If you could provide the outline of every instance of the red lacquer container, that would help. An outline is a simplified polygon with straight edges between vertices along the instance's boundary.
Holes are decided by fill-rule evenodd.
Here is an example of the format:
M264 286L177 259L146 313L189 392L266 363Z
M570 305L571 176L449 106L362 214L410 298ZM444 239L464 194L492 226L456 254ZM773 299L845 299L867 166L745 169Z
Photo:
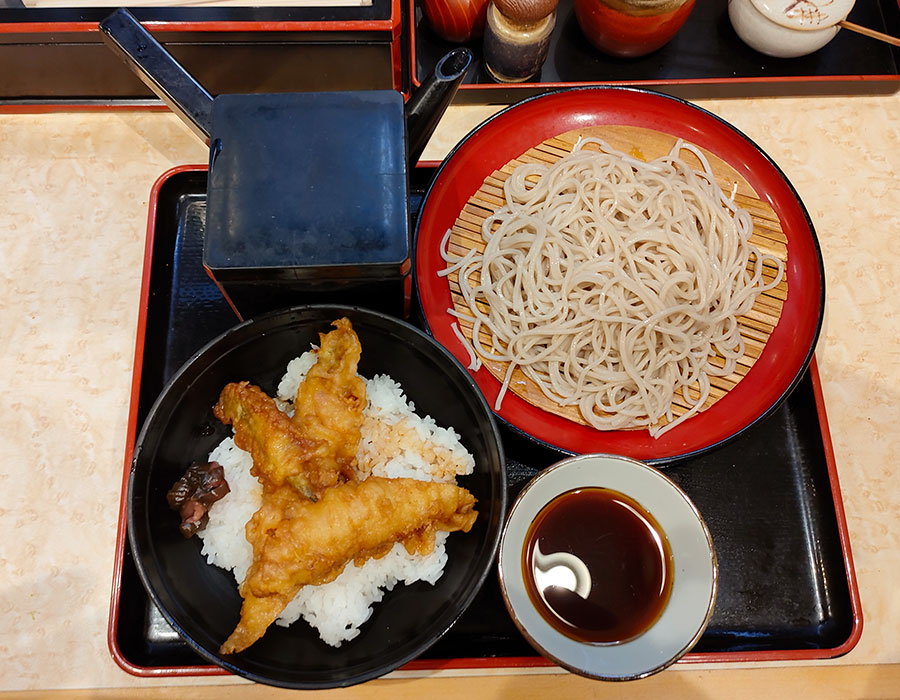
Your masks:
M490 0L421 0L421 6L424 14L434 32L447 41L456 42L465 42L482 36L485 26L487 7Z
M575 0L576 17L583 32L590 42L599 49L614 56L633 57L645 55L662 47L677 33L689 16L696 0Z

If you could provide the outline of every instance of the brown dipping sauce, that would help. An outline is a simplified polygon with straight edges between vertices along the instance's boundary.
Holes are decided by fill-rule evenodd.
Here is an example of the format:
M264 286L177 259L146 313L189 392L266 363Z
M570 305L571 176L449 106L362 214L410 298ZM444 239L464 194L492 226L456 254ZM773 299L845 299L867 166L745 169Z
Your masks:
M604 488L592 487L573 490L557 496L540 511L527 532L522 561L525 586L531 600L542 617L559 632L579 642L608 644L625 642L644 633L657 621L669 600L673 579L673 558L668 540L654 518L635 501L622 493Z

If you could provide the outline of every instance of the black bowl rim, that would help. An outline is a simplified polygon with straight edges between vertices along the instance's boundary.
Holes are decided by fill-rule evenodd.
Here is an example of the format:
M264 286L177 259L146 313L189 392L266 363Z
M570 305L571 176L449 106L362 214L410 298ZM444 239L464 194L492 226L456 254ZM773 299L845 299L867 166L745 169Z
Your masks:
M824 319L826 284L823 256L813 222L806 207L794 186L780 167L754 140L728 121L712 112L687 100L655 90L630 86L600 85L596 86L578 86L551 90L518 101L496 112L471 129L445 157L434 174L423 198L413 235L412 258L412 272L418 313L427 333L433 337L430 324L420 300L416 260L418 250L421 215L428 203L432 190L444 169L468 140L489 123L523 104L548 98L559 93L574 92L614 91L643 93L670 100L695 110L727 127L744 140L768 162L790 190L808 225L817 260L820 289L817 318L809 347L793 378L768 409L734 433L712 444L672 456L641 459L644 463L661 468L700 456L731 442L774 413L788 398L801 381L811 362L821 331ZM495 418L512 431L537 445L554 451L563 456L573 456L580 454L535 437L494 411Z
M432 337L404 320L363 307L346 305L313 304L289 307L268 312L238 323L211 340L198 350L169 378L148 412L135 443L128 480L126 520L129 545L137 572L146 593L165 619L192 650L205 659L233 674L261 684L293 689L308 690L348 687L385 675L411 661L437 642L459 619L477 595L495 564L508 506L508 486L504 448L494 415L474 380L455 357ZM392 662L336 681L292 681L266 677L229 662L199 644L178 622L163 604L138 553L141 549L137 540L133 506L135 475L147 431L171 387L215 347L228 341L233 335L246 332L249 327L271 321L282 316L288 318L299 313L317 314L331 319L350 314L380 320L419 336L459 374L488 420L482 428L495 448L499 466L499 493L494 497L499 500L498 521L488 538L485 560L468 593L446 624L404 656Z

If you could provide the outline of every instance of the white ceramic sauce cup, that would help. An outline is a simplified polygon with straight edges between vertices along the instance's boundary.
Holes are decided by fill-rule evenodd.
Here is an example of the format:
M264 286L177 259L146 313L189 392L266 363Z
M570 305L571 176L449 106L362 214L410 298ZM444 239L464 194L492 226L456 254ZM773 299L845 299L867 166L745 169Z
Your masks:
M643 678L667 668L691 649L706 629L714 610L718 586L718 563L711 535L696 506L672 480L656 469L631 458L602 454L583 454L560 461L539 473L521 491L510 511L502 535L498 560L498 575L505 605L518 629L535 649L564 668L590 678L621 681ZM583 642L564 634L543 616L529 594L524 575L523 557L531 526L541 511L557 497L575 490L595 487L610 489L635 501L652 516L669 542L672 556L672 593L658 619L637 637L617 643L601 644ZM621 573L621 568L612 568L606 573L612 577ZM595 523L583 522L581 527L591 530Z

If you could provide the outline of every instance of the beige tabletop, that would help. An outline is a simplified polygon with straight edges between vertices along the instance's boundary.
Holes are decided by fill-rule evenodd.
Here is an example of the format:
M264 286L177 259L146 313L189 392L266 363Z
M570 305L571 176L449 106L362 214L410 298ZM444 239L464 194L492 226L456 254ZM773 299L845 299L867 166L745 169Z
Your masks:
M49 689L69 690L71 697L183 697L192 684L191 697L231 698L282 694L229 677L167 680L129 676L114 663L107 646L107 629L149 196L154 181L172 166L206 161L206 148L170 113L117 111L0 115L0 373L4 386L0 417L0 642L0 691L35 691L23 697L43 697ZM900 354L894 349L900 326L894 294L900 270L900 95L891 96L708 100L699 103L747 133L780 165L805 201L820 238L827 276L826 316L817 355L865 617L862 639L849 655L823 662L759 664L752 666L682 664L649 679L623 685L592 682L553 669L536 674L497 671L464 676L436 671L414 679L404 672L348 690L328 692L327 698L502 697L700 697L783 697L794 692L817 698L900 697L900 429ZM424 157L438 160L462 135L496 108L457 107L446 117Z

